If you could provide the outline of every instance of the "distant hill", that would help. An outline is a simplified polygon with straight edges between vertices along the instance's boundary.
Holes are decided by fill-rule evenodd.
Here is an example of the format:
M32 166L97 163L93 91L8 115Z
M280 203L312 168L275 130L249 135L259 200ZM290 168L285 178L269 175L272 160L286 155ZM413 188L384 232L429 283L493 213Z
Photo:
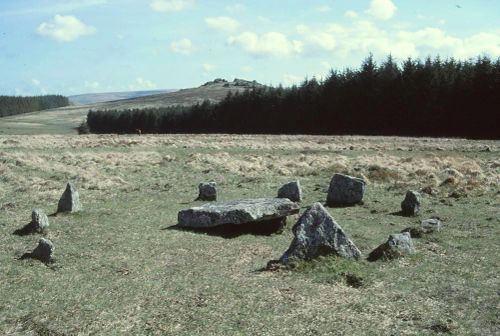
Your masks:
M219 78L195 88L183 89L177 91L169 90L159 90L163 91L171 91L157 94L137 96L131 98L85 104L29 113L17 116L0 118L0 134L61 134L76 133L75 129L86 117L89 110L122 110L148 108L158 108L176 105L188 106L208 100L212 102L218 102L225 98L229 92L236 93L255 87L262 87L263 85L256 82L239 79L229 81ZM127 94L136 94L124 92L117 95L112 93L107 98L101 97L106 100L110 97L123 97ZM88 94L84 100L90 101L100 94ZM86 96L86 95L68 97L76 103L73 97Z
M173 90L161 90L139 91L116 92L100 93L90 93L70 96L68 97L71 103L75 105L82 105L99 103L104 102L120 100L141 97L159 94L177 91L172 89Z

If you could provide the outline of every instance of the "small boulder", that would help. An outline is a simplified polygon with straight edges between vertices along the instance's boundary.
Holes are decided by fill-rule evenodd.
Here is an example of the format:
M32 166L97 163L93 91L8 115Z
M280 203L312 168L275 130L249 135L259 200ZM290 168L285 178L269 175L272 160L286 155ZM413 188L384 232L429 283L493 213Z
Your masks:
M336 255L348 258L359 259L361 255L360 251L348 237L340 226L320 203L317 202L304 212L293 228L294 238L289 248L278 261L285 265L295 260L309 260L324 255Z
M386 242L382 244L370 253L367 259L370 261L375 261L380 259L389 260L399 258L399 257L415 253L416 252L413 243L411 236L409 232L402 232L404 233L391 234Z
M77 212L83 210L79 198L79 194L72 182L68 182L65 190L60 199L58 203L58 207L57 212Z
M32 210L32 215L31 213L32 220L30 224L32 227L34 231L41 232L45 231L48 227L49 225L49 221L47 216L42 209L41 209L36 208Z
M280 198L287 198L292 201L295 202L301 202L302 200L302 192L301 188L300 183L299 181L292 181L285 184L281 187L279 188L277 197Z
M204 201L216 201L217 197L216 182L203 182L199 184L199 195L197 199L197 200Z
M402 214L405 216L413 216L417 214L420 208L421 202L421 198L420 193L419 193L415 191L407 191L405 198L401 204Z
M326 202L328 206L341 206L358 204L362 201L364 194L366 182L362 179L346 175L336 174L332 177L329 188Z
M46 231L49 225L49 221L47 215L40 209L32 209L31 219L32 218L31 222L27 224L23 227L14 231L13 234L22 236L31 234L36 233L42 233Z
M442 227L442 223L439 219L435 218L430 218L432 219L428 219L421 221L421 229L426 233L431 233L436 231L440 231Z
M45 263L51 262L52 260L52 256L54 251L54 247L53 243L49 240L44 238L41 238L37 246L31 253L27 253L22 256L21 259L31 258L33 259L37 259Z

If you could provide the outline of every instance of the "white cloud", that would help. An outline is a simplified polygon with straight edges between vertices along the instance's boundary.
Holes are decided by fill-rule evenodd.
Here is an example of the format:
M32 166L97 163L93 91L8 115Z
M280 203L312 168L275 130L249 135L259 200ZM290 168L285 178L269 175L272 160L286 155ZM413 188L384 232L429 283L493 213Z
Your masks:
M135 83L131 85L129 85L129 89L132 90L147 90L156 89L157 87L157 85L153 82L149 80L145 79L141 78L143 77L137 77Z
M84 87L87 89L97 90L100 87L100 83L96 81L85 81L84 83Z
M207 26L213 29L229 32L233 32L237 30L240 25L238 21L230 17L224 16L221 16L217 17L209 17L205 19Z
M350 18L350 19L354 19L358 17L359 16L357 12L350 10L349 10L344 13L344 16Z
M316 7L316 11L323 13L326 13L331 11L331 7L327 5L322 5L318 7Z
M485 32L481 32L464 39L462 49L457 53L458 57L473 57L482 54L488 54L494 57L500 57L500 30L495 33Z
M43 87L42 88L40 80L33 78L31 81L32 85L37 88L37 93L43 94L47 94L47 90Z
M398 34L400 39L403 40L414 43L416 45L429 47L435 49L450 49L452 50L458 48L462 45L462 41L458 38L448 35L440 29L436 28L425 28L417 31L411 32L402 31Z
M242 12L246 10L246 6L240 3L234 3L236 4L229 5L225 7L225 10L231 13L237 13Z
M195 50L195 48L193 44L190 39L184 38L183 39L171 42L170 47L172 51L181 54L188 55L192 54Z
M48 37L60 42L68 42L73 41L77 39L82 36L94 34L97 30L93 27L85 24L74 16L55 15L52 21L46 22L41 23L37 29L37 32L39 35Z
M172 12L181 11L187 9L188 9L194 6L194 0L155 0L150 3L150 7L155 11L160 12Z
M479 33L463 37L452 35L439 28L433 27L428 27L412 31L401 29L393 29L387 30L379 28L373 21L355 19L348 25L333 24L311 27L302 24L295 27L303 42L303 54L308 56L312 53L338 56L346 58L354 54L358 55L367 55L370 51L379 56L391 55L398 58L425 56L431 54L439 54L445 57L451 56L462 59L484 54L496 57L500 56L500 30Z
M249 53L256 56L265 56L284 57L296 54L301 53L303 48L303 44L301 41L293 40L289 40L286 35L278 32L268 32L261 35L260 36L252 32L245 32L237 36L233 36L228 39L228 44L240 47L240 48Z
M248 73L253 71L253 67L247 65L242 67L241 66L241 70L244 72Z
M283 77L283 83L287 86L300 84L304 79L303 77L291 74L284 74Z
M42 6L33 6L22 8L18 8L14 10L8 10L0 12L0 17L5 16L20 16L24 15L37 14L48 14L68 12L73 12L83 8L104 5L109 2L106 0L73 0L75 1L56 2L50 3L46 3Z
M369 8L367 11L367 13L378 19L385 20L390 19L395 13L397 9L397 8L391 0L372 0Z
M305 41L311 45L316 46L324 50L333 50L337 44L334 35L326 31L320 30L314 30L305 25L301 24L296 27L297 32L305 39Z
M271 19L267 17L263 16L257 16L257 21L258 19L259 23L271 23Z
M215 65L207 63L204 63L202 66L205 72L208 73L214 70L215 69Z

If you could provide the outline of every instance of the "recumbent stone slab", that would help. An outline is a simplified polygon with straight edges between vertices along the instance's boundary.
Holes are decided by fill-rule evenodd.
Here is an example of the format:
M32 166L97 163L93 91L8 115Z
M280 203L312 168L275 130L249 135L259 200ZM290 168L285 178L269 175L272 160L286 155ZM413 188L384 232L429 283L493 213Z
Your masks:
M299 207L296 203L284 198L260 198L256 199L248 199L217 203L211 203L196 207L180 211L178 214L178 224L180 227L203 228L213 227L226 224L241 224L282 218L299 212Z
M293 228L294 238L288 249L279 260L282 264L287 264L294 260L302 259L307 260L315 258L319 256L332 254L348 258L359 259L362 253L347 236L341 227L321 204L317 202L304 212Z
M362 179L346 175L336 174L332 177L329 188L326 202L328 206L336 206L353 205L361 202L363 198L365 189L366 182Z
M278 191L278 198L287 198L294 202L301 202L302 200L302 192L301 188L300 183L299 181L292 181L283 185Z
M83 209L82 208L79 198L79 194L72 182L68 182L67 186L58 203L58 207L57 212L77 212Z

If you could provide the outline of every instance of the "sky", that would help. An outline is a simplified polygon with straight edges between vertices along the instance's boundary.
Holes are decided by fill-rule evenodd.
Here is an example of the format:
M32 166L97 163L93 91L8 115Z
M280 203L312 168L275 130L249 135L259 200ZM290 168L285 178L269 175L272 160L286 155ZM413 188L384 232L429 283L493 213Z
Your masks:
M83 93L185 88L198 86L215 78L256 80L264 84L288 86L299 83L306 78L322 78L332 69L342 70L348 67L358 67L370 52L379 63L390 53L399 62L409 57L437 56L464 59L485 55L495 58L500 57L500 0L492 0L222 0L0 0L0 94L15 95L61 94L70 96Z

